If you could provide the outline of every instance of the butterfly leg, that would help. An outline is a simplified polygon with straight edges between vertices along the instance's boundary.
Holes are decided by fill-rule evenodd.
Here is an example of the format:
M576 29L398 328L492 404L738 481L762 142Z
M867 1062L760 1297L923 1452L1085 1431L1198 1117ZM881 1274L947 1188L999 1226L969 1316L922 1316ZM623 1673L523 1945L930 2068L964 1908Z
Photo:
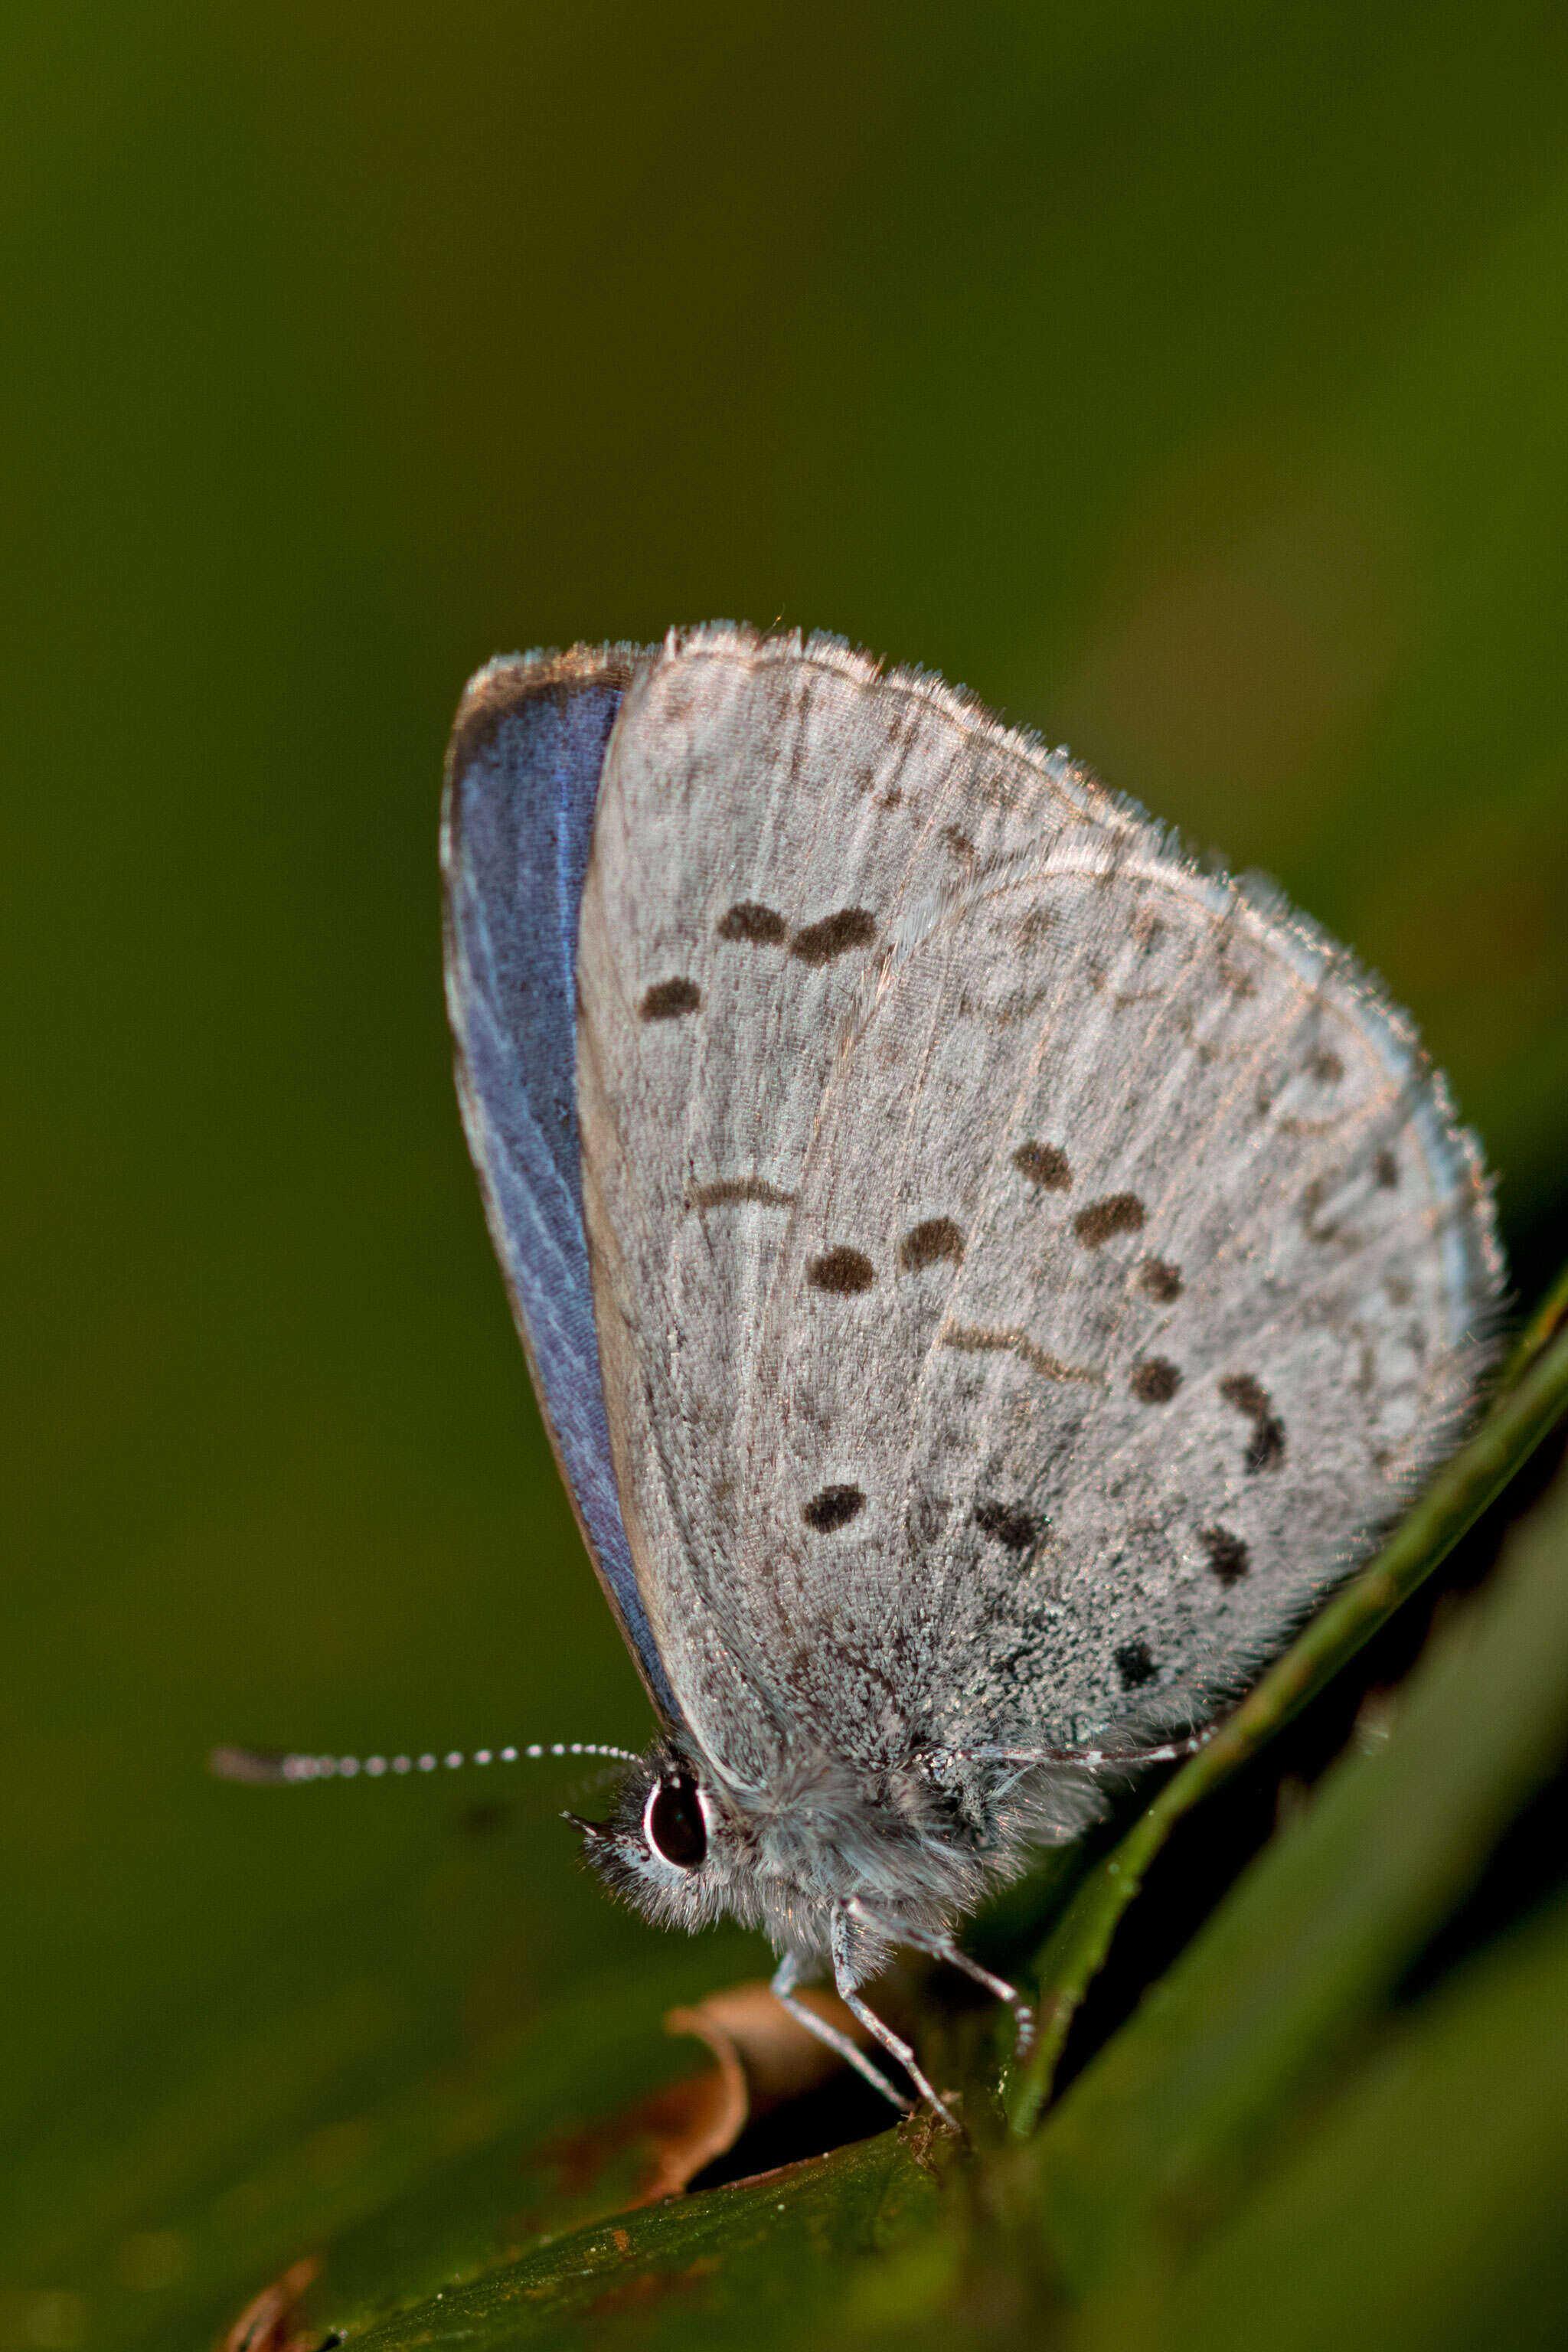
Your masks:
M855 2068L879 2093L901 2112L909 2112L911 2103L895 2089L885 2074L849 2037L794 1996L805 1965L794 1956L788 1954L780 1963L769 1988L786 2011Z
M1036 2024L1032 2006L1019 1989L991 1972L961 1949L951 1938L912 1927L901 1922L896 1931L897 1940L961 1971L1009 2008L1015 2018L1016 2032L1015 2056L1026 2057L1034 2042ZM874 1926L858 1901L852 1897L847 1908Z
M924 2099L930 2103L952 2131L958 2133L961 2128L955 2116L920 2067L913 2050L860 1999L858 1990L858 1973L854 1948L855 1917L852 1904L841 1903L835 1910L832 1916L831 1947L837 1990L854 2015L906 2072Z

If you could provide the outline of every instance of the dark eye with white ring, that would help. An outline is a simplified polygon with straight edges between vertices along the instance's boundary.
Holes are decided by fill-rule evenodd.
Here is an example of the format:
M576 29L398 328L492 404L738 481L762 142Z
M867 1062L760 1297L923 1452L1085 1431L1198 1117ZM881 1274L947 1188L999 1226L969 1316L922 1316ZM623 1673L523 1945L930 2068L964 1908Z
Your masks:
M651 1852L671 1866L683 1870L694 1869L705 1859L708 1833L704 1810L697 1785L689 1776L683 1774L672 1779L661 1780L650 1792L644 1811L643 1831Z

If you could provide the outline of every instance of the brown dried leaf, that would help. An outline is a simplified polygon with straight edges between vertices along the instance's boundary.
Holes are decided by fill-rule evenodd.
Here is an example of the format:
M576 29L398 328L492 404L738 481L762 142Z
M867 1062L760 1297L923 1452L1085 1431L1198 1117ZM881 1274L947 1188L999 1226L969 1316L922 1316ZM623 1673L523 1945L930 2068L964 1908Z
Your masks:
M701 2039L714 2054L715 2069L696 2081L710 2087L706 2102L693 2101L687 2133L664 2143L658 2197L673 2195L735 2145L748 2123L826 2081L845 2062L784 2007L763 1980L721 1989L695 2005L671 2010L665 2018L666 2032ZM860 2044L869 2038L836 1994L815 1987L797 1996L820 2016Z
M316 2337L294 2335L291 2326L300 2301L321 2271L321 2260L308 2256L295 2263L253 2299L235 2322L224 2339L223 2352L311 2352Z

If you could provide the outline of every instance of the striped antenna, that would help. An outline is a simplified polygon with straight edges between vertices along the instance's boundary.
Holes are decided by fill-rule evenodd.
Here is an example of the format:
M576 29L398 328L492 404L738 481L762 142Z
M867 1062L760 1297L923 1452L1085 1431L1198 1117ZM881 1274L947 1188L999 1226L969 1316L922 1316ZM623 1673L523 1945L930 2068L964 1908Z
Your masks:
M277 1783L432 1772L550 1758L600 1757L635 1764L640 1760L634 1753L608 1744L577 1742L533 1743L435 1754L356 1757L280 1753L224 1746L212 1749L207 1767L216 1778L254 1783Z

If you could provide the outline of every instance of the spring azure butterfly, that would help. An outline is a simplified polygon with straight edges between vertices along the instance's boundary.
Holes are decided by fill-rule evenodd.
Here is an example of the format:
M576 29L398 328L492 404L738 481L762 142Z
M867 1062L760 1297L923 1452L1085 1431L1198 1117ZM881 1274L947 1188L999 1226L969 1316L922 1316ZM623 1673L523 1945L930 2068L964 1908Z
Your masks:
M464 1121L520 1332L584 1538L660 1721L609 1822L581 1825L593 1863L655 1920L694 1928L726 1912L766 1931L781 1957L774 1990L892 2096L879 2068L795 1997L825 1967L860 2022L934 2099L911 2052L866 2005L861 1988L896 1944L942 1956L1023 2009L952 1937L982 1894L1091 1818L1117 1778L1211 1720L1374 1540L1461 1424L1483 1370L1501 1269L1479 1158L1407 1024L1342 950L1272 892L1206 868L1086 771L927 675L884 669L838 641L714 627L671 633L661 647L603 646L492 662L468 686L451 738L443 823L447 989Z

